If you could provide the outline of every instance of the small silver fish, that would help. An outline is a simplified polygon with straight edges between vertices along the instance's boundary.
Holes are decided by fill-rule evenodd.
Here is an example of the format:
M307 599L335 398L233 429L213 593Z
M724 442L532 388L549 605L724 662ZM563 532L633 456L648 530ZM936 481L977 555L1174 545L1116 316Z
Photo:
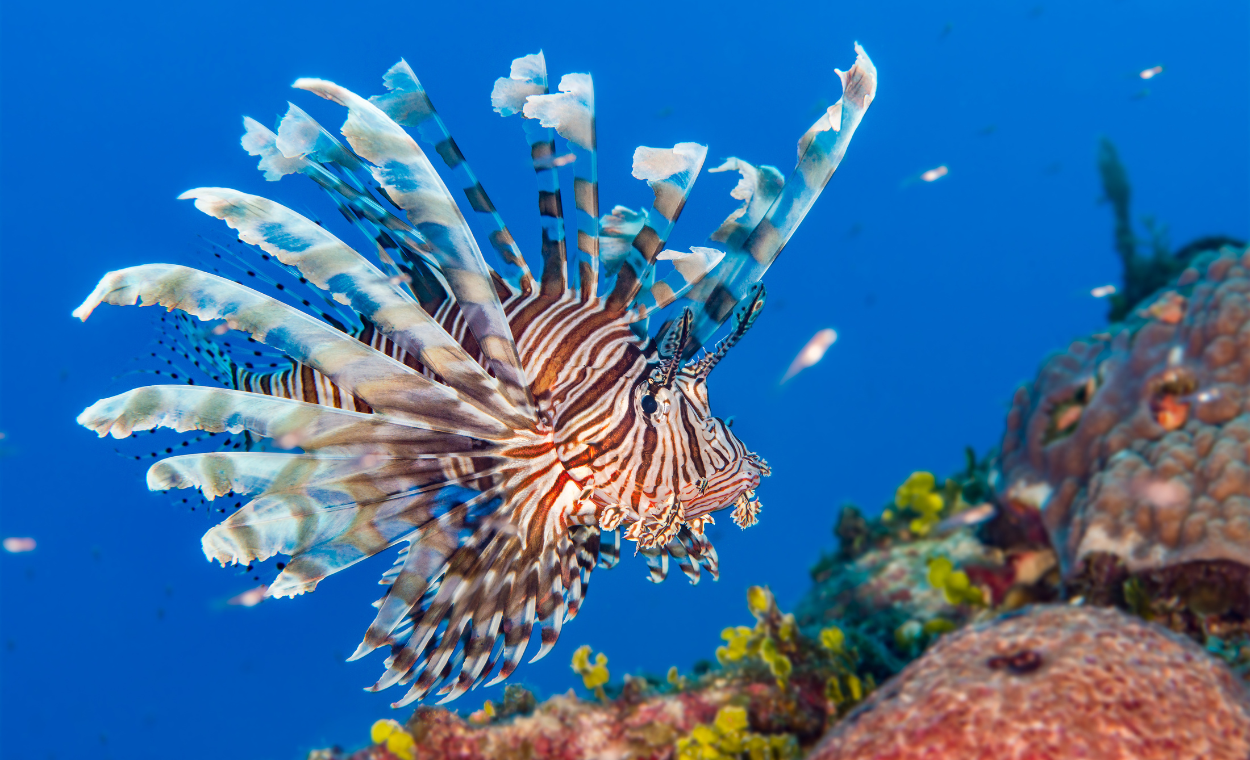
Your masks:
M977 525L987 521L997 514L997 509L992 503L986 502L967 509L944 519L934 526L933 532L940 534L950 532L959 528Z

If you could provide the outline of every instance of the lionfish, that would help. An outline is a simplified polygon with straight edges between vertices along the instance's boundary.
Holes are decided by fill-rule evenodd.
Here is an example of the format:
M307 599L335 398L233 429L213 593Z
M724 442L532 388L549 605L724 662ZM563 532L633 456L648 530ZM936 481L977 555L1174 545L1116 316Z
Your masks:
M655 193L650 210L599 214L594 94L589 74L566 74L551 93L542 52L516 59L491 92L494 111L521 119L539 186L541 270L535 275L411 68L402 60L384 76L386 93L366 99L328 80L300 79L293 85L347 108L342 143L293 103L274 132L247 118L242 144L271 181L298 172L329 193L341 214L374 245L371 260L320 224L266 198L226 188L198 188L180 196L231 227L240 239L347 313L341 320L303 300L303 310L228 278L180 265L146 264L108 273L74 315L84 321L100 303L158 305L180 312L186 357L226 388L192 384L150 385L99 401L78 416L79 424L119 439L159 427L244 437L247 447L168 457L149 468L151 490L198 488L206 499L235 494L255 497L205 534L201 544L208 559L240 565L290 555L266 594L278 598L312 591L323 578L396 545L404 545L380 582L388 587L353 661L384 645L391 651L374 689L412 683L395 707L435 694L450 700L491 678L494 684L512 675L538 626L538 659L547 654L582 603L592 569L617 563L621 532L644 557L654 582L665 578L670 556L692 581L718 572L717 556L705 533L717 510L732 508L732 520L744 529L757 521L756 486L770 469L710 412L706 379L757 318L765 298L760 280L831 178L876 91L876 68L857 44L857 60L840 78L844 93L799 140L797 166L786 179L777 169L731 158L712 170L741 173L731 196L743 202L709 238L716 245L679 253L664 248L704 162L708 148L695 143L635 150L632 173ZM417 140L433 148L505 266L503 273L487 264L458 203ZM572 164L577 274L570 277L558 168ZM683 298L686 306L651 334L649 319ZM256 343L285 355L267 368L252 360ZM708 352L702 349L732 314L731 332ZM248 335L246 347L229 341L231 329ZM659 261L673 264L660 279Z

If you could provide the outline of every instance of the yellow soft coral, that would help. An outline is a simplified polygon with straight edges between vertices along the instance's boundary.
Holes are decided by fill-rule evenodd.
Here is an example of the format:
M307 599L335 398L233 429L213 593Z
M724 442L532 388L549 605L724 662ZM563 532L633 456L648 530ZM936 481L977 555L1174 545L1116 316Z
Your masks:
M831 626L820 631L819 635L821 646L828 651L834 654L839 654L843 652L845 645L845 634L841 629L836 626Z
M745 707L726 705L719 710L712 724L698 724L688 737L677 740L677 760L737 760L745 756L751 760L790 760L799 756L798 745L792 734L767 736L748 731L748 717Z
M779 687L785 687L793 670L792 662L786 654L779 650L779 643L792 649L797 629L793 615L780 613L770 590L765 587L753 586L747 590L747 607L757 619L756 627L737 626L723 629L721 637L727 644L717 648L716 655L719 662L724 665L754 658L762 660L777 681Z
M929 472L920 471L912 473L896 491L894 503L898 509L909 509L919 515L909 525L910 530L917 535L924 536L941 520L940 516L945 504L943 496L935 491L936 481L935 476Z
M737 626L724 628L721 633L721 638L726 641L728 645L717 647L716 652L717 659L722 665L732 662L737 662L758 654L759 642L753 629L745 626Z
M385 745L388 752L401 760L415 760L415 739L405 731L402 725L393 719L377 720L371 728L371 738L374 744Z
M928 578L930 585L937 589L942 590L947 601L953 605L965 604L976 607L986 606L985 595L979 587L973 586L966 572L955 570L950 558L938 556L928 561Z
M496 708L490 700L486 700L483 705L482 709L475 711L469 715L468 719L470 723L481 725L489 723L494 720L497 714Z
M608 658L604 653L598 653L593 664L590 659L592 651L590 645L583 645L574 652L572 660L572 669L582 677L584 685L587 689L592 690L601 701L608 701L603 687L609 680L609 672L607 668Z
M786 655L778 651L776 641L769 636L761 642L759 649L759 655L768 667L771 673L776 679L779 687L784 688L792 671L792 663Z
M841 676L831 676L826 682L825 697L836 706L852 705L862 700L864 696L864 685L861 679L854 673L848 673ZM846 683L846 691L842 687L842 683Z

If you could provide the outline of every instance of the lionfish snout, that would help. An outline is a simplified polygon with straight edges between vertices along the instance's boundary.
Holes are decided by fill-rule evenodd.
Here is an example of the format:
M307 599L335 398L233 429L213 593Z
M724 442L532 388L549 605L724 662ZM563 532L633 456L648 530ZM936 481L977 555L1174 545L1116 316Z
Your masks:
M755 493L762 477L770 475L770 469L762 458L752 452L746 452L736 458L726 467L702 479L695 485L692 497L688 499L685 509L687 516L695 517L732 507L734 520L741 528L756 524L760 505Z

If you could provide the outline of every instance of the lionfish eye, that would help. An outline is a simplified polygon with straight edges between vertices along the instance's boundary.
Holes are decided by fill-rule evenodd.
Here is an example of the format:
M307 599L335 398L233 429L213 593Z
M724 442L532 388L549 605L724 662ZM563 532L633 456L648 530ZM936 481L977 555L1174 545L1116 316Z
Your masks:
M644 412L649 415L654 414L658 409L658 403L652 394L646 394L641 397L640 402L641 407Z

